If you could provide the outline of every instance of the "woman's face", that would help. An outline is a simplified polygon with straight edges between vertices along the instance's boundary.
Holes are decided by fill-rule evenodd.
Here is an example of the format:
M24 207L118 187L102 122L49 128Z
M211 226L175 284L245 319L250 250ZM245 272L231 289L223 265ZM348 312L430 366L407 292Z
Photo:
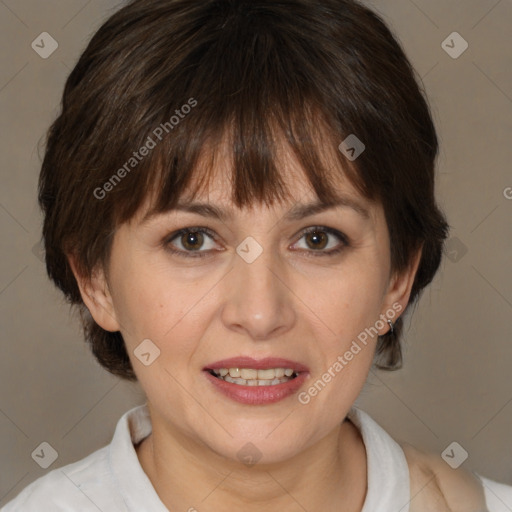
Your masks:
M172 434L230 459L240 459L251 442L261 463L286 460L319 441L342 422L362 388L372 362L378 332L382 335L390 329L384 318L396 319L407 304L413 272L390 278L390 253L388 233L382 208L363 199L348 182L340 180L339 192L344 204L313 213L301 209L317 198L294 161L289 158L284 169L294 200L277 206L237 210L231 203L227 168L217 167L218 175L208 194L195 197L195 202L208 205L195 211L176 210L144 220L142 212L118 229L113 241L107 289L101 275L92 284L95 301L86 303L98 323L108 330L121 330L137 377L148 398L154 424ZM217 374L229 372L231 383L214 375L213 369ZM210 213L213 207L226 215L221 219ZM291 380L282 370L294 370Z

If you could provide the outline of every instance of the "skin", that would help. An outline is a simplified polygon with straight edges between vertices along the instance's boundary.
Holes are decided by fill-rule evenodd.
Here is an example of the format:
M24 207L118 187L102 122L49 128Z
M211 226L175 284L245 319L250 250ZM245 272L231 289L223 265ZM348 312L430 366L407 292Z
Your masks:
M179 211L171 211L142 223L145 207L132 219L118 228L114 238L108 272L98 268L89 279L75 272L85 304L98 324L108 331L121 331L141 386L146 394L154 432L136 447L138 459L164 504L171 510L227 511L240 509L246 511L318 510L360 512L366 493L366 453L359 431L345 418L366 381L373 360L376 336L305 406L293 395L272 405L243 405L220 394L205 377L201 369L217 360L242 355L260 358L270 356L287 358L309 366L309 379L299 391L305 390L332 366L364 329L372 326L394 306L406 309L420 254L415 256L408 270L399 275L391 273L389 235L381 205L364 200L346 180L340 180L338 191L368 210L367 219L348 206L334 208L297 221L284 221L283 216L293 205L317 199L291 154L286 154L282 168L294 199L270 206L256 205L239 211L230 200L229 168L219 158L212 187L194 199L228 209L234 216L227 222ZM176 230L201 226L211 228L217 240L205 235L202 250L211 254L203 259L170 254L163 243ZM311 237L302 231L312 225L336 229L349 237L349 244L336 256L314 256L344 244L332 234L320 249L308 247ZM250 265L237 254L235 248L249 235L263 247L263 253ZM160 350L160 356L147 367L134 356L135 348L148 337ZM262 455L257 464L248 467L238 459L237 452L250 441ZM185 251L182 236L173 240L174 249ZM388 332L386 322L378 334Z
M485 502L484 490L478 479L468 471L461 467L455 470L449 467L439 455L423 452L404 442L402 446L409 468L411 493L410 512L488 512Z

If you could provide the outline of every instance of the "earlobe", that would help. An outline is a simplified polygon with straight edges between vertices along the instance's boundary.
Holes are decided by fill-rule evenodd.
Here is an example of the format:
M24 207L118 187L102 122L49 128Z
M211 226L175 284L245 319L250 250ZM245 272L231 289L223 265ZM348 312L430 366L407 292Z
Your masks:
M84 276L79 273L74 255L68 253L68 260L76 280L84 303L97 324L105 330L113 332L120 330L120 326L117 320L112 298L103 269L99 268L95 270L91 276Z

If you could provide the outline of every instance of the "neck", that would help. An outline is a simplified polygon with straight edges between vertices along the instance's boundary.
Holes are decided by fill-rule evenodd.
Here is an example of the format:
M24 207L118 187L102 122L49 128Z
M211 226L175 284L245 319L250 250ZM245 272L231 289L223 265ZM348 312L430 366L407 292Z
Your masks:
M153 422L153 431L136 449L140 463L164 505L170 510L199 510L203 512L240 509L245 512L293 510L316 510L344 512L360 512L363 506L367 483L366 451L359 430L347 419L321 440L291 459L275 464L257 464L250 466L224 458L176 432L169 436L169 431L158 428L158 422Z

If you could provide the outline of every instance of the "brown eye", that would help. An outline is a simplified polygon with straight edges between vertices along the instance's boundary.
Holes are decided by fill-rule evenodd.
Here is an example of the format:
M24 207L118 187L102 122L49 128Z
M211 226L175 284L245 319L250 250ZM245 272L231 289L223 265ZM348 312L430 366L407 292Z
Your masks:
M328 237L325 232L319 231L312 231L305 234L306 244L312 249L316 250L325 248L328 242Z
M304 240L305 242L302 247L299 244L298 248L303 250L313 256L334 256L350 246L348 237L342 233L334 229L320 226L313 226L303 231L298 243Z
M163 240L164 247L170 252L179 256L190 257L202 257L211 256L215 250L215 234L207 228L197 227L192 228L185 228L173 233Z
M182 234L180 239L183 247L187 250L196 250L200 249L204 241L203 233L196 231L192 231Z

